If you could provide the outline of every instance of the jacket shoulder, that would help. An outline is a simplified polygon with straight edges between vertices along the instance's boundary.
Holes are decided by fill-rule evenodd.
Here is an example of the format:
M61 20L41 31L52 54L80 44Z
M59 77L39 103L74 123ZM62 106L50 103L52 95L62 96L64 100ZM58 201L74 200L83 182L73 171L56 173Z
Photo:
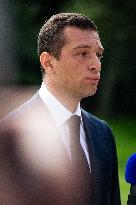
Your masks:
M100 126L108 126L108 124L103 120L95 116L88 112L83 109L82 108L82 112L83 118L84 116L87 120L88 118L88 121L97 126L99 125Z
M82 114L84 122L89 125L87 126L91 128L89 129L92 129L96 131L99 135L105 137L113 139L114 142L114 135L112 130L108 123L101 119L89 113L84 110L82 110Z
M111 144L112 143L113 144L115 145L115 140L113 132L110 126L103 120L102 120L95 116L89 113L84 110L82 110L83 121L85 122L86 126L89 129L95 133L95 136L97 132L97 139L103 140L107 140L111 142L111 143L108 143Z
M10 127L14 127L15 125L22 124L22 126L24 122L31 122L39 116L37 115L42 113L41 109L42 110L46 108L45 107L38 93L38 91L35 95L23 104L14 110L9 113L3 118L0 121L0 128L3 129Z

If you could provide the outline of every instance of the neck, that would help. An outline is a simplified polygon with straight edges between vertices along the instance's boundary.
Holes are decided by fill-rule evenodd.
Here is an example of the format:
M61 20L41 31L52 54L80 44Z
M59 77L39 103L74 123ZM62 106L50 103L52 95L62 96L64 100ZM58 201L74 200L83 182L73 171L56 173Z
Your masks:
M74 97L70 94L66 93L66 91L62 89L57 89L57 87L52 85L53 84L50 84L46 82L44 82L44 83L49 91L53 94L51 95L54 95L60 103L64 105L71 113L74 113L80 101L80 99L78 99L75 97Z

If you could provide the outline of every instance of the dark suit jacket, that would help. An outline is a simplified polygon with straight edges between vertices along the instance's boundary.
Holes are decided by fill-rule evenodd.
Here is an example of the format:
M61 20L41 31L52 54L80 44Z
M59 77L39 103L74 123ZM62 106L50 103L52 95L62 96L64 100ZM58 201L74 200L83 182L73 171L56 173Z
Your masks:
M58 136L58 131L48 110L41 100L38 93L26 103L2 119L0 123L0 200L0 205L53 205L57 204L62 205L75 205L68 201L66 202L68 190L72 193L72 189L69 185L71 178L71 167L63 144ZM91 166L93 194L93 205L120 205L120 198L118 176L118 168L117 163L116 148L113 136L109 127L105 122L95 117L83 110L82 111L82 115L84 127L87 139L87 143L89 151Z

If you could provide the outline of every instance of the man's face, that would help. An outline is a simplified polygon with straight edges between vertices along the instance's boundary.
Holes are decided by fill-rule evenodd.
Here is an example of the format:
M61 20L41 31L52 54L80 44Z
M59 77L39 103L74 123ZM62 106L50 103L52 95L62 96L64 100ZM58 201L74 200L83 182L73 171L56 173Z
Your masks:
M100 78L100 74L101 64L100 59L102 55L103 51L103 48L101 44L99 36L97 32L93 30L84 30L74 27L66 27L64 31L64 34L66 41L65 45L62 48L60 56L58 60L57 59L55 60L53 65L54 69L54 78L56 86L56 90L57 88L61 95L61 93L70 96L74 98L81 99L88 96L94 95L96 92L97 88Z

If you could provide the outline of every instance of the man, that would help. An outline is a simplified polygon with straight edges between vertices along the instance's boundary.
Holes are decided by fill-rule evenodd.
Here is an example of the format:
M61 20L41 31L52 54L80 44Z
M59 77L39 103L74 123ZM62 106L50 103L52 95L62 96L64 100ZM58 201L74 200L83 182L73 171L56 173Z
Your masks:
M1 123L1 141L0 145L1 163L1 169L0 178L1 182L0 193L0 204L9 205L17 204L18 205L44 205L42 204L51 205L57 204L62 205L120 205L120 201L117 160L115 143L109 126L104 122L88 113L84 110L80 108L80 102L83 97L95 95L100 78L101 60L103 49L96 26L93 21L83 15L72 13L62 13L53 16L44 24L40 31L38 38L38 49L43 77L43 82L41 88L33 98L4 118ZM75 122L79 122L77 127L71 128ZM77 135L77 142L75 139Z

